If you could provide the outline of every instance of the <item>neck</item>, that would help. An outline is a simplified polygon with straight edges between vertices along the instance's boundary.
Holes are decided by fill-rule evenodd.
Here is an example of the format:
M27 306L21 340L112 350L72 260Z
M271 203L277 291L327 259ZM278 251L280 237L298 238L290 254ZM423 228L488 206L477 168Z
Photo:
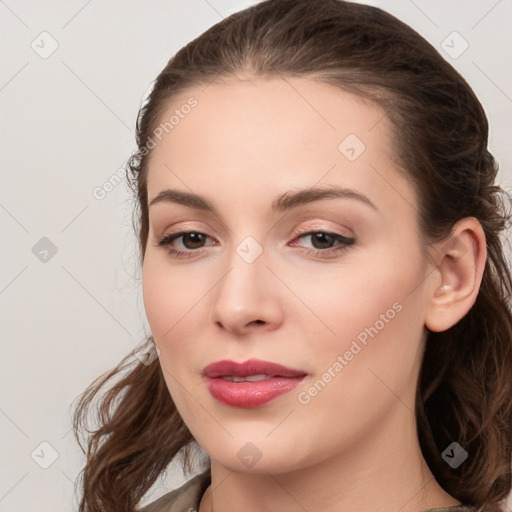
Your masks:
M417 437L414 414L402 403L397 400L397 407L386 416L385 421L375 426L372 432L366 432L357 440L353 440L349 448L326 459L317 464L291 472L275 472L241 473L231 471L213 459L211 465L212 483L203 496L198 512L272 512L285 510L289 512L338 512L342 510L353 512L366 512L373 509L382 512L419 512L430 508L460 505L459 501L448 494L438 484L423 458Z

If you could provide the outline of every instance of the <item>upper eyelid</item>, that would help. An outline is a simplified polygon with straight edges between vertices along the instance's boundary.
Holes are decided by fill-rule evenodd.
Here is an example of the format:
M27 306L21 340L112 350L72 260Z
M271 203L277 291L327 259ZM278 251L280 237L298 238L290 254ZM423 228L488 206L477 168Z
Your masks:
M311 226L306 228L301 228L294 231L295 236L318 232L326 232L343 235L348 237L351 236L343 232L344 230L349 231L348 228L340 229L322 226ZM210 235L209 235L207 230L193 226L180 226L178 229L171 231L165 235L160 235L162 236L178 234L195 233L199 233L204 234L212 238L216 238Z
M316 230L321 231L333 231L331 232L346 231L351 232L352 230L346 226L335 228L337 227L330 227L325 225L326 222L333 222L338 225L338 223L332 220L322 219L316 215L304 214L292 219L294 224L312 223L317 224L300 230L312 231ZM181 232L194 231L209 234L203 228L198 227L196 223L204 223L200 218L196 220L185 220L173 222L178 225L175 233ZM226 232L233 235L233 230L222 223L219 225L216 221L215 229L221 232L221 236L224 236ZM273 224L268 231L269 232L275 229L276 224ZM327 214L328 217L332 212ZM290 223L289 219L286 223Z

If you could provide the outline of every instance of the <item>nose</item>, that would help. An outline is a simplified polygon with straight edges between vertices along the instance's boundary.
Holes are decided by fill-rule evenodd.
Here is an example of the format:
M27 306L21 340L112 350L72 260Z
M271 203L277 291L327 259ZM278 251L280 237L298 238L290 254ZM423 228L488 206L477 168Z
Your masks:
M248 263L234 251L228 270L214 289L214 302L212 314L213 322L220 328L237 335L241 335L254 331L260 332L273 330L279 327L283 320L282 301L279 296L282 287L274 274L267 266L268 262L264 251L255 261Z

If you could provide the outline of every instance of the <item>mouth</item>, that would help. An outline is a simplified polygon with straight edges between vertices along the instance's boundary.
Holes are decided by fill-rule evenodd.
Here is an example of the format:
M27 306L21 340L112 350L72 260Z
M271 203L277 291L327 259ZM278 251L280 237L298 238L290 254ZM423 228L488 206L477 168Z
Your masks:
M249 375L245 377L233 376L227 376L217 377L232 382L255 382L263 380L265 380L276 377L279 377L279 375L269 375L262 374L258 375Z
M242 382L246 380L255 381L276 377L301 377L306 375L305 371L288 368L279 364L255 359L251 359L243 363L239 363L228 360L224 360L212 363L206 366L203 370L203 375L210 378L244 379L243 380L233 380L237 382Z
M206 384L211 395L220 403L234 407L253 408L261 406L292 390L296 386L307 376L305 371L289 368L275 363L254 359L241 363L237 363L233 361L224 360L213 363L205 367L202 373L206 380Z

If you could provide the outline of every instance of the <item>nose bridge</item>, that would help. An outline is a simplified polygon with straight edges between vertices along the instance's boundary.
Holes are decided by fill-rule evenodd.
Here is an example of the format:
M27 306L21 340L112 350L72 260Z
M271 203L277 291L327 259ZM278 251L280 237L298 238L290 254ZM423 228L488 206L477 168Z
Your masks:
M260 323L274 323L280 320L280 307L276 287L272 281L276 279L267 267L269 263L268 252L253 236L246 236L242 241L232 247L227 258L228 271L218 284L213 311L213 321L222 325L229 330L240 331L253 322Z

